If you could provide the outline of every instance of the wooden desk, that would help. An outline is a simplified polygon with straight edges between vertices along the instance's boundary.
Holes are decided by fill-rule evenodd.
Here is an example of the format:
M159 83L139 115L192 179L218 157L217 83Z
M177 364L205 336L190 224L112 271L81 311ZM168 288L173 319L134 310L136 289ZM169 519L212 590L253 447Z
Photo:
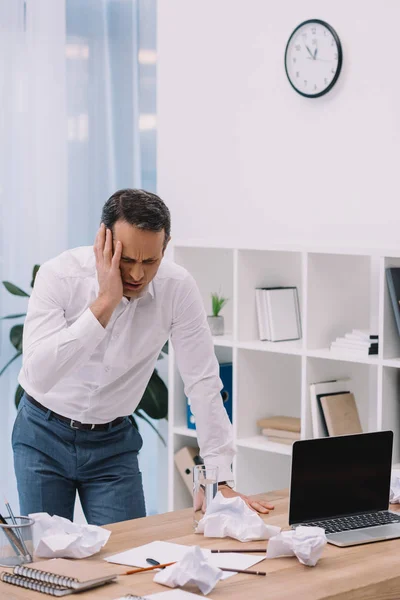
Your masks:
M267 577L263 577L239 574L219 583L209 596L214 600L277 600L390 600L398 600L400 596L400 539L340 549L328 544L315 568L302 566L296 558L279 558L258 563L257 568L267 571ZM168 540L187 545L195 544L209 548L226 547L260 547L260 542L245 544L227 539L218 540L192 534L192 514L189 509L116 524L107 527L113 532L105 548L93 558L101 558L155 540ZM170 589L153 582L154 573L144 573L119 578L118 582L90 591L66 597L79 600L112 600L128 593L142 595ZM275 505L275 510L264 518L268 523L288 527L287 518L288 499L286 490L259 496L269 498ZM0 600L42 600L49 596L0 582ZM400 511L400 505L393 505L391 509ZM190 589L201 597L199 590ZM116 567L122 571L127 567Z

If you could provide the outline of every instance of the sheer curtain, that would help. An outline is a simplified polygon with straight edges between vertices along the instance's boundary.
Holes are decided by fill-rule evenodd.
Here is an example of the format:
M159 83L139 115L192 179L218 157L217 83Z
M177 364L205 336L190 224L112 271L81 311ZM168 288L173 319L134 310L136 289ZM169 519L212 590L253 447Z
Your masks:
M10 280L28 291L33 263L40 263L65 249L67 244L67 175L65 125L66 118L65 87L65 8L63 0L1 0L0 5L0 208L1 212L0 233L1 279ZM10 439L12 425L15 417L14 394L20 362L16 361L0 380L0 400L1 404L0 435L1 468L0 473L0 490L17 506ZM26 309L26 299L10 295L2 288L0 295L0 314L19 313ZM0 366L4 365L14 352L8 339L10 326L19 321L0 321Z
M115 190L122 187L144 187L155 191L156 183L155 147L156 139L155 106L155 0L0 0L0 280L10 280L29 292L30 277L33 264L42 262L70 247L92 244L99 223L102 204ZM17 506L10 439L15 413L13 399L20 362L16 361L7 373L0 378L1 416L0 425L0 449L3 467L0 471L0 490ZM141 459L148 513L156 512L164 506L165 489L154 475L158 463L159 443L153 431L140 422L144 443ZM3 288L0 292L0 315L24 312L27 300L9 295ZM10 326L19 321L0 321L0 369L13 354L8 337Z

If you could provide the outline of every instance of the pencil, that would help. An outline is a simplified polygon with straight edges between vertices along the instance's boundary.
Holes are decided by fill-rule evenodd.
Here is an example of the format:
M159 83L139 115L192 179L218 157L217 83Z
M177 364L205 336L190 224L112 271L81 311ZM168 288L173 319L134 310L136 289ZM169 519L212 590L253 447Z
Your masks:
M123 574L128 575L143 572L151 571L156 569L160 569L177 563L173 562L171 563L167 563L141 568L129 570ZM261 571L247 570L242 570L234 568L220 568L221 571L239 573L266 576L266 572Z
M24 542L22 535L22 531L20 531L16 528L14 534L19 537L17 538L20 540L23 551L25 555L25 558L29 558L30 561L32 558ZM16 520L13 512L10 505L7 500L6 498L5 500L5 504L9 514L11 520L14 525L18 525Z
M128 575L137 573L142 572L149 571L157 569L161 569L174 564L177 562L175 561L173 562L155 565L149 567L139 568L131 570L128 570L128 571L124 573L124 575Z
M255 553L266 552L266 548L256 548L254 549L212 549L211 552L214 553Z
M24 555L24 551L21 544L20 540L12 530L7 528L3 528L4 533L8 539L15 552L17 556L21 554L22 555ZM4 518L0 513L0 523L4 525L8 525L7 521Z

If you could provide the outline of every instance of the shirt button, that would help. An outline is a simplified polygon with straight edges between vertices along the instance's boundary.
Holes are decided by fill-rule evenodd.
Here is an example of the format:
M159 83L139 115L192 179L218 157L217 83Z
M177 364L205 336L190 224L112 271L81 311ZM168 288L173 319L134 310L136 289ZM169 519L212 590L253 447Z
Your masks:
M107 366L104 368L106 372L109 372L110 371L110 367L108 366Z

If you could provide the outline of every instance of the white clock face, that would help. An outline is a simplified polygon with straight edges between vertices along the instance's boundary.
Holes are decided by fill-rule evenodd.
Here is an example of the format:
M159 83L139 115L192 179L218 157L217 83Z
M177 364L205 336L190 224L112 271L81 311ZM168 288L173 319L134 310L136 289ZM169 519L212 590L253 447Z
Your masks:
M287 45L285 56L285 64L287 75L291 84L300 94L310 97L318 97L330 90L336 82L340 72L342 61L342 53L340 41L336 33L328 24L321 21L312 20L301 24L293 33Z

